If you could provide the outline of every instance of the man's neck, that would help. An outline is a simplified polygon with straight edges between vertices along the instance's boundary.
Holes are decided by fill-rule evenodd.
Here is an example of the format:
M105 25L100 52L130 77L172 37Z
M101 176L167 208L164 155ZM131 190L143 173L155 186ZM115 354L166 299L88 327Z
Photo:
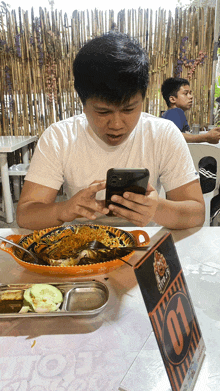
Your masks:
M168 109L180 108L180 107L179 107L174 104L175 105L171 105ZM188 111L186 109L184 110L182 107L181 109L183 110L185 114L185 111Z

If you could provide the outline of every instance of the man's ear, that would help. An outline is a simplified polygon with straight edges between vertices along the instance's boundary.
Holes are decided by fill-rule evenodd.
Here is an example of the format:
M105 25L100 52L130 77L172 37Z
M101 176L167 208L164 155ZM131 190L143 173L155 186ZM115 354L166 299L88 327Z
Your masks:
M169 100L171 104L175 104L176 100L176 97L175 96L171 96L170 95Z

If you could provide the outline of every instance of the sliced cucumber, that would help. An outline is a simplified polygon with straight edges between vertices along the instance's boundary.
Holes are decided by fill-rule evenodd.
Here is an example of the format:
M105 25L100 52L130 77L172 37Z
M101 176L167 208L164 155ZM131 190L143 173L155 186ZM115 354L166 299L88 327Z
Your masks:
M39 312L49 312L56 311L59 307L63 300L63 297L61 291L55 287L51 285L47 284L36 284L24 291L24 300L23 305L29 307L30 311Z
M29 288L25 290L24 293L24 305L27 306L31 306L32 304L32 299L30 293L31 288Z
M47 284L36 284L31 287L30 294L32 298L41 299L47 299L53 301L54 303L58 303L63 301L63 297L61 291L54 286Z
M28 306L24 306L24 304L19 312L20 313L26 313L30 311L30 307Z
M38 313L49 312L53 312L57 310L59 306L59 305L49 300L45 300L47 301L40 301L36 304L33 305L34 311Z

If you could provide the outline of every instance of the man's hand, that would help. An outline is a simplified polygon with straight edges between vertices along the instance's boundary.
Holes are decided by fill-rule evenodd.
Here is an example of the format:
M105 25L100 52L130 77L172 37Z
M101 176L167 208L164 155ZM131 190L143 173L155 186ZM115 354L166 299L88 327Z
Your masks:
M187 143L197 143L206 142L212 144L218 144L220 140L220 127L216 127L206 132L203 132L198 134L194 134L186 132L187 133L182 133Z
M90 185L86 188L80 191L68 200L63 203L60 210L59 219L65 222L71 221L78 217L84 217L91 220L96 220L96 213L106 214L110 211L104 205L104 201L100 201L96 200L96 193L100 191L105 189L106 185L106 181L95 181Z
M31 229L41 229L55 226L63 224L65 222L70 222L79 216L94 220L96 217L95 213L107 214L109 211L104 205L104 200L100 201L96 200L96 195L100 190L104 190L106 186L106 181L97 181L93 183L86 188L80 191L67 201L56 202L57 190L52 188L27 181L25 181L17 208L17 222L20 227Z
M210 130L206 133L206 142L210 143L211 144L218 144L220 139L220 127L215 127L217 128L214 128Z
M137 194L129 192L124 192L123 197L116 195L111 196L111 200L129 208L130 210L116 206L112 204L109 205L109 209L112 211L115 216L123 218L138 226L142 227L146 226L149 222L153 220L155 214L157 209L159 196L156 190L149 184L148 185L147 190L145 195Z

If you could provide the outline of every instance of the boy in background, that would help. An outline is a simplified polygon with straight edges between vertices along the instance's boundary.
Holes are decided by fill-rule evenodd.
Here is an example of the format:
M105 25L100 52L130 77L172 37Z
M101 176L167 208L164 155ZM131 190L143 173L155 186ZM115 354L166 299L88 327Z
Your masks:
M172 77L165 80L162 86L161 90L163 97L166 102L168 109L162 116L163 118L168 119L175 123L177 127L181 130L185 139L187 143L194 143L207 142L211 144L218 144L220 137L220 128L216 127L205 133L197 134L185 133L190 131L190 127L185 116L185 112L192 107L193 99L192 92L190 88L189 80L182 78L174 78Z
M184 113L192 107L193 98L188 79L180 78L174 78L172 77L165 80L162 86L161 91L168 108L162 115L163 118L171 120L181 131L187 143L198 143L207 142L211 144L218 144L220 139L220 128L216 127L205 133L199 134L194 134L190 133L190 127ZM209 156L201 159L199 168L200 178L200 182L203 194L211 192L215 187L217 167L215 159ZM220 195L213 198L211 205L211 222L216 215L220 212Z

